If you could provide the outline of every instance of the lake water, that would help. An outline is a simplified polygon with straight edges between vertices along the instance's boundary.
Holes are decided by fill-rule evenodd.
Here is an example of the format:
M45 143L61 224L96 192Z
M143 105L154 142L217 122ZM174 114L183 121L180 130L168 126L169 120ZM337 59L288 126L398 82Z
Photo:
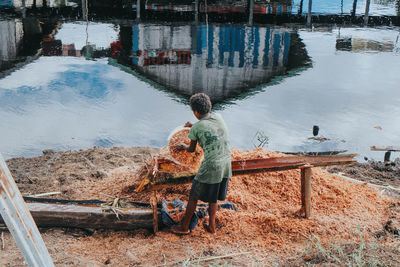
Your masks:
M106 20L89 22L76 20L21 18L0 19L0 130L0 150L5 158L40 155L43 149L68 150L117 146L165 146L170 132L187 121L196 121L186 101L194 92L207 92L215 104L215 111L221 113L229 127L232 148L251 149L259 144L257 137L267 136L269 140L265 148L285 152L346 150L360 154L360 162L365 157L383 160L383 152L370 152L371 145L387 146L400 144L400 42L400 28L396 26L365 27L361 26L317 25L311 28L300 25L250 25L246 23L200 23L154 21L146 22ZM324 142L311 139L313 125L319 125L319 136L327 138ZM37 48L41 48L41 56L32 57ZM396 10L394 1L389 6Z

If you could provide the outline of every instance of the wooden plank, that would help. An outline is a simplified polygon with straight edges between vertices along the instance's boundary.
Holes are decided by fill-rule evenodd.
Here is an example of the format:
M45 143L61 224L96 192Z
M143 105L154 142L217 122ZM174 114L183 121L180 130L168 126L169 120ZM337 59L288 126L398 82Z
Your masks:
M303 164L307 164L321 166L332 165L332 163L351 162L357 154L345 154L343 155L337 155L315 156L297 156L279 157L260 159L250 159L244 160L232 161L232 171L245 170L266 169L270 168L289 167L293 164L293 168L297 168L296 166Z
M400 146L371 146L370 149L372 151L400 151Z
M34 266L53 267L54 265L50 255L28 208L3 158L0 153L0 221L4 221L17 244L26 261L29 266Z
M297 169L307 164L313 167L350 164L356 163L353 158L358 154L343 154L339 155L309 156L295 156L279 157L260 159L252 159L232 161L232 172L234 176L244 174L264 172L279 171L294 169ZM175 185L190 183L194 178L196 174L192 173L174 173L159 171L162 167L163 161L159 161L161 168L155 167L153 173L146 177L141 184L136 190L136 192L157 190Z

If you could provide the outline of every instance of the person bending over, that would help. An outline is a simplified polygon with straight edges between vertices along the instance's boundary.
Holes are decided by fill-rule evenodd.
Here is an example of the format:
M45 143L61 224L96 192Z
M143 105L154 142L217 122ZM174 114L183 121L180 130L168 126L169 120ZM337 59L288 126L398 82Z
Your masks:
M221 115L217 114L211 113L211 109L212 105L209 96L203 93L192 95L190 101L190 105L195 117L199 120L195 123L188 122L184 125L191 128L188 136L191 141L189 146L181 144L176 147L177 150L186 150L189 152L194 152L198 142L204 152L204 159L193 181L186 210L185 215L180 224L173 226L170 230L177 234L188 234L191 219L196 209L198 200L209 203L209 223L204 225L205 229L211 233L215 233L216 229L216 224L217 200L225 200L227 193L229 180L232 175L231 160L228 131L225 123Z

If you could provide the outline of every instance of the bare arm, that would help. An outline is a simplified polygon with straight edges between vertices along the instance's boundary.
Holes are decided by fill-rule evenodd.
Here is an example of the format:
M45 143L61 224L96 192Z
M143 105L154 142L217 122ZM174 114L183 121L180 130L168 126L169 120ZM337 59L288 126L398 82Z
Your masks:
M192 140L191 141L190 145L186 150L189 152L194 152L196 148L197 142L198 141Z
M182 144L176 146L176 149L179 150L185 150L189 152L194 152L196 148L197 142L198 141L192 140L191 141L191 142L189 146Z
M190 127L188 128L192 127L193 123L189 121L185 123L184 127Z

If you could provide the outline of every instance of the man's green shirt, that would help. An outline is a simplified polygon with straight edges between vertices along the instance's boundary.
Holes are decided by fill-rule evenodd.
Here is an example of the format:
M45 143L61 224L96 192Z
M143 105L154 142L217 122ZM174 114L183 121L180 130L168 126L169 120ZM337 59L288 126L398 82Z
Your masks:
M221 182L223 178L229 178L232 176L231 159L228 131L225 123L220 114L210 114L210 116L202 119L197 122L192 126L188 136L192 140L198 141L204 152L204 158L200 168L194 179L202 183L214 184Z

